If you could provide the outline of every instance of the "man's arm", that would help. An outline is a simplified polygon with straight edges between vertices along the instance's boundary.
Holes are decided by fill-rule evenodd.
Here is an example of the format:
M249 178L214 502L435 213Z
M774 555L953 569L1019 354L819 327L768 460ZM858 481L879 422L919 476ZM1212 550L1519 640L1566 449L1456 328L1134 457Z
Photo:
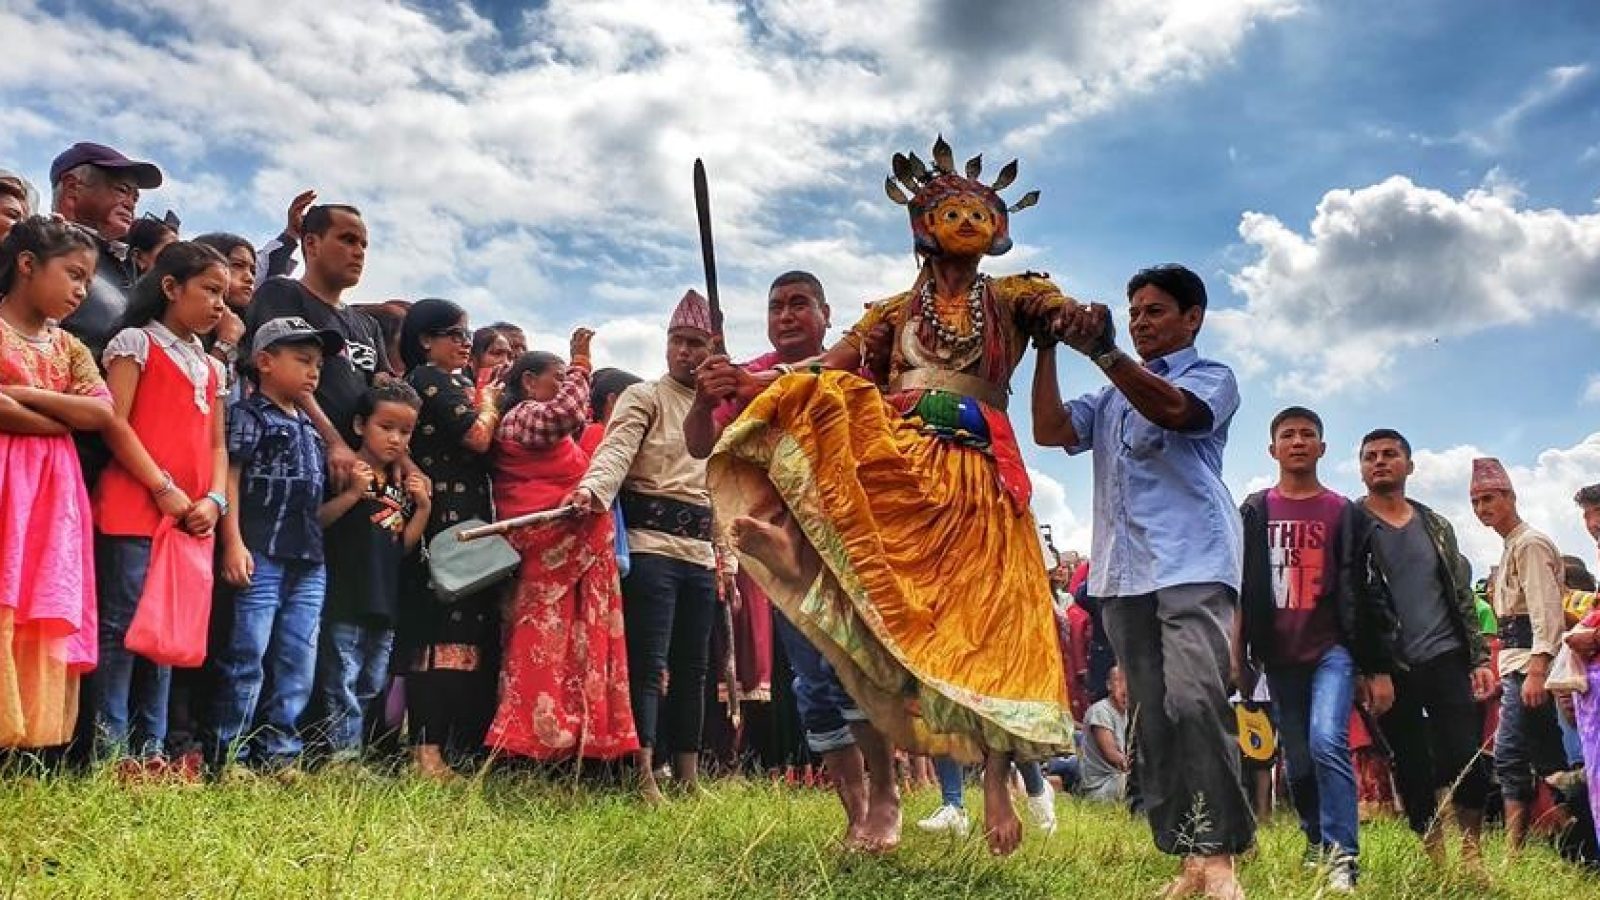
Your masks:
M1144 418L1163 429L1186 434L1205 433L1215 425L1214 405L1139 364L1116 347L1114 340L1115 329L1108 309L1102 304L1074 308L1061 313L1057 335L1076 350L1096 360L1112 383ZM1236 402L1236 387L1232 392Z
M1057 371L1055 346L1051 344L1038 350L1033 378L1031 405L1034 441L1042 447L1076 447L1082 443L1069 414L1062 402Z
M1114 767L1121 771L1128 771L1129 763L1125 755L1118 745L1116 736L1110 728L1103 725L1095 724L1091 726L1091 734L1103 758Z
M632 465L653 418L655 385L643 384L628 388L619 398L601 444L597 447L587 472L570 499L588 506L593 512L601 512L612 505ZM587 493L587 499L578 496Z

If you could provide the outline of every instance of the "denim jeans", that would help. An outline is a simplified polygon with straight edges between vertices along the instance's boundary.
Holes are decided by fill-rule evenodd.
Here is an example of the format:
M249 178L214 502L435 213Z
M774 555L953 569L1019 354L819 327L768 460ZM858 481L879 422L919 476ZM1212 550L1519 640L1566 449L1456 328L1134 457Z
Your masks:
M151 538L96 535L96 562L99 586L99 660L95 681L95 711L98 751L102 756L123 753L138 758L156 757L164 753L171 674L171 667L158 665L127 650L124 642L142 593L150 561Z
M704 694L709 664L710 638L717 605L715 572L702 566L656 553L632 553L630 576L622 582L631 701L640 742L643 747L654 747L658 731L663 674L669 674L666 701L665 735L671 751L693 753L701 748L705 709Z
M1524 673L1509 673L1502 677L1501 716L1495 740L1495 770L1505 800L1532 803L1537 791L1536 778L1565 768L1566 759L1553 698L1538 708L1528 708L1523 704L1521 694L1525 677Z
M949 756L936 756L933 762L941 794L941 804L959 807L964 806L965 769ZM1030 797L1038 797L1045 792L1044 774L1040 763L1036 761L1015 763L1018 772L1023 781L1026 794Z
M821 754L851 746L856 742L849 723L866 721L865 715L861 713L840 682L836 673L823 655L780 611L773 622L794 675L793 684L796 704L809 748L812 752Z
M1128 791L1148 818L1159 850L1172 855L1241 854L1254 843L1254 816L1241 786L1236 714L1228 700L1226 681L1230 665L1230 638L1236 605L1236 592L1223 584L1201 583L1162 588L1153 594L1106 598L1102 605L1103 622L1128 684L1134 733L1130 743L1135 767Z
M386 684L394 639L394 629L369 627L353 623L327 621L322 624L318 643L317 676L328 751L335 760L356 758L361 750L367 714Z
M1267 674L1273 701L1278 714L1291 792L1303 831L1312 848L1352 856L1358 855L1358 795L1349 738L1349 720L1353 709L1356 668L1348 648L1336 644L1315 664L1269 668Z
M251 583L236 594L232 629L215 660L217 683L206 740L207 755L213 763L224 762L230 752L256 766L269 767L292 763L304 748L295 724L310 699L315 671L317 642L326 583L324 564L275 559L252 552L255 568Z

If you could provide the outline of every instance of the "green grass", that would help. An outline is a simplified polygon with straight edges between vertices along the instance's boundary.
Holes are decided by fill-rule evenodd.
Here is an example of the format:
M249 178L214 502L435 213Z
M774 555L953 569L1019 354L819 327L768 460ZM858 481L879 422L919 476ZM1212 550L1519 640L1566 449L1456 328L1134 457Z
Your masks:
M271 783L190 788L121 786L109 776L44 778L9 776L0 781L0 897L149 898L316 897L721 898L792 897L924 898L1148 898L1174 873L1174 863L1154 850L1145 826L1114 809L1062 799L1060 831L1050 840L1031 833L1018 855L992 860L978 837L963 841L917 833L910 823L938 803L935 792L908 796L906 841L897 853L881 859L845 855L834 844L842 819L831 794L734 781L718 782L709 799L679 800L660 810L645 809L624 793L523 776L497 776L447 788L413 781L321 776L290 789ZM1364 828L1362 896L1377 898L1501 898L1566 900L1600 896L1600 881L1563 863L1543 846L1508 865L1496 839L1486 849L1495 887L1484 891L1453 871L1434 872L1403 825L1384 823ZM1319 897L1319 876L1300 867L1302 842L1292 822L1281 818L1262 831L1260 853L1242 871L1251 898Z

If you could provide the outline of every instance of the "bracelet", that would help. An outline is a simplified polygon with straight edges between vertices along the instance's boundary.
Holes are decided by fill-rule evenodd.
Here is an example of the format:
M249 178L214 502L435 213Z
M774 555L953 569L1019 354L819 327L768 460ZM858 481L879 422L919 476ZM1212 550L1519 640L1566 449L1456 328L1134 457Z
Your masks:
M211 491L204 495L204 499L209 499L218 507L220 515L225 517L229 514L230 506L226 497L220 493L215 491Z
M156 489L151 492L152 498L158 500L176 489L174 478L169 472L163 470L161 474L163 478L163 483Z
M239 354L237 345L230 341L219 339L213 343L212 348L213 353L220 354L223 362L230 366L237 365Z

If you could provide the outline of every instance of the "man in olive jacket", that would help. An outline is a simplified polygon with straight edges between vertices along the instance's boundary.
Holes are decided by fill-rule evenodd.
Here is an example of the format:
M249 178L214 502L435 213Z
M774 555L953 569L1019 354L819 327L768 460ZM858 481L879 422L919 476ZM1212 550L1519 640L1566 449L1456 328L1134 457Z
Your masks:
M1479 847L1485 803L1491 784L1487 754L1480 753L1483 731L1481 702L1497 688L1488 647L1480 629L1469 569L1451 524L1425 505L1405 496L1406 481L1414 469L1409 441L1397 431L1380 428L1364 436L1359 452L1360 471L1368 494L1358 502L1374 520L1373 546L1399 621L1398 670L1394 676L1395 702L1380 724L1393 752L1395 777L1411 828L1422 837L1429 856L1439 866L1447 861L1438 807L1438 790L1447 789L1462 836L1462 859L1471 868L1482 865Z

